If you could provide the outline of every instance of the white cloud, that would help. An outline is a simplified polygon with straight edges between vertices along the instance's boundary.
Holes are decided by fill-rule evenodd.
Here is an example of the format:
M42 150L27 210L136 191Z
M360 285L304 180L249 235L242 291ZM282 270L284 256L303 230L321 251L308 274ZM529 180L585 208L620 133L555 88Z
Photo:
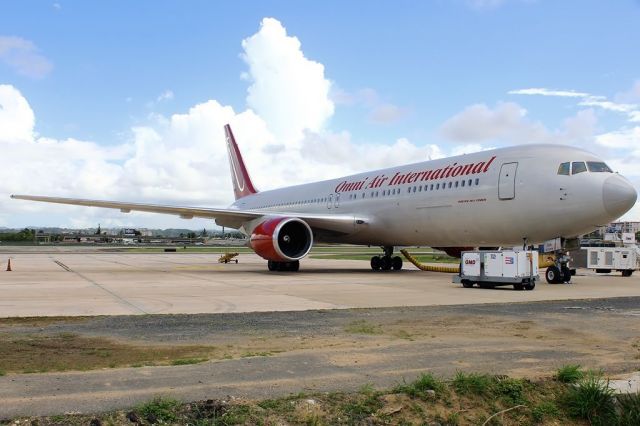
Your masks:
M302 51L300 41L295 37L287 35L286 30L278 20L271 18L263 18L259 32L241 42L245 53L241 56L250 68L245 78L251 82L248 92L247 103L253 109L268 123L268 127L279 140L284 141L300 140L305 130L320 131L334 111L333 101L329 97L330 81L324 77L324 65L306 58Z
M396 122L407 114L406 110L392 104L382 104L375 107L371 113L370 117L373 122L380 123L389 123Z
M160 94L156 99L157 102L168 101L166 100L171 100L174 98L174 94L173 91L169 90L166 90Z
M18 73L33 78L41 78L50 73L53 68L51 62L41 55L33 42L16 36L0 36L0 60L12 68Z
M239 112L214 100L195 105L185 112L168 116L150 114L148 124L131 129L130 141L111 147L74 139L58 140L34 135L34 114L25 98L12 86L1 86L0 97L3 108L0 113L0 150L8 152L2 161L13 166L0 169L0 224L17 221L19 227L28 216L36 218L29 224L114 226L126 225L200 227L202 222L182 220L163 215L123 214L115 211L24 202L8 199L10 193L23 193L203 206L226 206L233 200L223 128L224 123L231 124L255 184L261 190L340 176L344 174L444 156L436 145L420 147L401 137L393 145L368 145L353 143L348 132L333 133L324 129L333 112L333 102L329 97L329 82L325 77L322 65L305 57L296 38L287 36L280 22L266 18L257 34L245 40L243 57L249 66L247 103L254 108ZM283 87L291 79L293 87ZM295 71L294 75L287 69L290 65ZM9 150L8 143L16 146Z
M484 104L471 105L445 122L441 128L441 132L444 137L451 141L465 144L496 140L500 140L511 143L526 143L547 141L549 136L547 131L541 123L532 122L526 118L527 111L516 103L499 103L493 110Z
M568 90L558 90L542 88L528 88L524 89L513 90L509 91L508 94L517 95L538 95L543 96L566 97L575 97L582 98L590 95L587 93Z
M639 121L640 107L636 104L610 101L605 96L595 95L584 92L579 92L571 90L559 90L543 88L529 88L508 91L508 94L517 95L531 95L557 97L577 98L581 100L577 103L580 106L597 107L609 111L626 114L631 121ZM622 96L618 94L617 99L629 98L629 95L635 93L636 88L635 85L631 92ZM636 82L637 90L640 90L640 85Z
M511 144L542 143L566 143L581 144L592 141L596 130L597 118L591 109L578 111L575 115L564 120L563 127L559 129L551 130L538 121L533 121L527 117L527 110L515 103L500 103L493 109L484 104L476 104L468 107L445 122L441 127L440 132L449 141L470 146L489 141ZM460 152L456 148L453 152Z
M639 150L636 152L640 153L640 127L634 127L630 128L626 128L601 134L596 137L596 141L599 145L610 148L622 148ZM640 170L636 162L635 167Z
M339 88L334 87L330 95L331 99L337 104L350 106L357 105L364 105L369 111L369 120L374 123L383 124L387 124L395 122L403 118L409 114L409 110L385 101L381 100L380 96L374 89L368 88L361 89L355 92L351 93Z

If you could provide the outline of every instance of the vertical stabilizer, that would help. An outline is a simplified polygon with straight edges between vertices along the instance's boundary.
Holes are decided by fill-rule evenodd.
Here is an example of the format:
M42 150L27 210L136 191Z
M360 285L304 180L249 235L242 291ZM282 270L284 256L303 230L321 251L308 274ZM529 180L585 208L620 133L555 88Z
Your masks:
M233 133L229 124L224 125L225 130L226 140L230 164L231 174L235 198L236 200L238 199L258 192L253 185L245 165L241 154L234 137Z

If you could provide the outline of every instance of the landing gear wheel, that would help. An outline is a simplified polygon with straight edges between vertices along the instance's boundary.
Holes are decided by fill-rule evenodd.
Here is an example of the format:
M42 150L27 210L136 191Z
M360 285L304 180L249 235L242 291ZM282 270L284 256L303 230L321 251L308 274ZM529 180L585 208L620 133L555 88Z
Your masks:
M525 290L530 291L534 289L535 287L535 281L530 282L526 283L523 286Z
M381 258L381 269L387 271L391 269L392 265L392 261L390 257L386 256L385 256Z
M551 266L546 269L545 277L546 279L549 284L553 284L560 283L562 278L560 277L562 277L560 269L555 266Z
M299 270L299 261L285 262L281 262L268 260L268 267L269 271L286 271L295 272Z
M571 281L571 276L572 276L570 268L569 269L566 265L561 267L562 280L560 281L567 283Z
M468 280L462 280L462 282L461 282L464 288L472 288L474 284L474 283Z
M381 260L379 256L373 256L371 259L370 263L372 270L378 270L380 269L382 264Z
M393 270L401 270L403 262L401 257L397 256L396 256L392 258L392 266Z
M634 270L623 270L622 272L622 276L625 277L630 277L632 275L633 271Z
M289 271L295 272L299 271L300 263L298 260L289 263Z

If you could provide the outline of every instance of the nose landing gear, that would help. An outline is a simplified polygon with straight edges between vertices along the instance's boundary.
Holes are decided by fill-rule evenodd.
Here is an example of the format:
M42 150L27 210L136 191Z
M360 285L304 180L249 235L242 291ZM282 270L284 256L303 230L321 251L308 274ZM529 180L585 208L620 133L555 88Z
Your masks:
M393 256L393 246L383 246L384 256L372 256L370 263L372 270L380 270L387 271L392 269L395 270L401 270L403 262L401 257L397 256Z

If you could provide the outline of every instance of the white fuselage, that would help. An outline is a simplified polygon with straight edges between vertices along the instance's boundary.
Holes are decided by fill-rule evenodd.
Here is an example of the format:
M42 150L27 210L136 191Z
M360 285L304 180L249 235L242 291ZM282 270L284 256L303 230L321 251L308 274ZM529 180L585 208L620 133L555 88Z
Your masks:
M390 168L319 182L260 192L237 200L230 209L253 210L276 216L280 213L316 213L354 216L354 231L347 233L319 233L315 238L322 241L372 245L487 246L520 245L525 237L532 244L560 236L573 237L590 231L619 217L635 204L636 192L626 179L616 173L587 171L568 175L558 173L560 164L566 162L603 162L598 157L582 149L553 145L526 145L482 152ZM250 234L256 222L247 222L241 230Z

